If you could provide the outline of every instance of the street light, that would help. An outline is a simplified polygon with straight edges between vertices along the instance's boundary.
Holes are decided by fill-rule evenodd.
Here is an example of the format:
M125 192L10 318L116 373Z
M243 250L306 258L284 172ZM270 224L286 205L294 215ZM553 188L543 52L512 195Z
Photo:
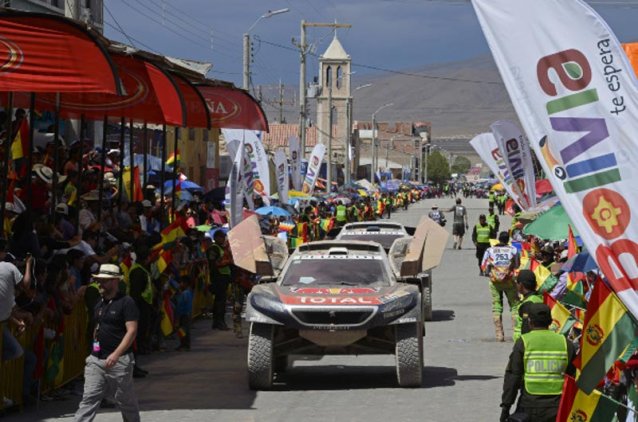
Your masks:
M273 11L269 11L259 17L255 21L248 29L243 36L243 89L249 90L250 78L250 46L251 44L249 32L255 27L260 20L271 17L277 15L289 12L289 8L284 8Z
M374 174L377 172L374 170L378 168L378 146L376 136L376 114L385 108L393 106L393 103L388 103L379 107L372 115L372 148L373 146L372 153L373 151L372 158L372 164L371 169L372 173L371 178L374 183Z

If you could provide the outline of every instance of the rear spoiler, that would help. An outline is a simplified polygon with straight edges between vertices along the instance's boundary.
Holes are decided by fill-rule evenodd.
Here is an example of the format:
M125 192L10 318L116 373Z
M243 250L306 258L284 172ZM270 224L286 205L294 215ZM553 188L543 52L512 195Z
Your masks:
M281 271L288 257L288 251L286 242L276 237L262 235L257 217L253 215L243 221L229 231L228 235L228 239L233 256L234 264L252 273L263 276L272 276Z
M418 274L437 267L440 263L449 235L450 234L437 223L424 215L421 219L411 239L404 238L395 240L390 249L389 256L395 275L402 277L416 276Z

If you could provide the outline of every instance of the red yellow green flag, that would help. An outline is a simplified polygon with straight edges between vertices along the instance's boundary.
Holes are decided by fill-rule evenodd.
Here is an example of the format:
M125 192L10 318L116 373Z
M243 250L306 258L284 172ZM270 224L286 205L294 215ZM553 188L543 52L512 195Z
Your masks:
M559 280L551 273L552 272L534 258L526 257L521 256L520 261L519 269L529 269L536 275L537 289L540 292L548 292L552 290Z
M568 259L574 257L577 253L577 243L574 236L571 226L572 225L568 225Z
M615 362L622 354L635 337L636 325L624 305L600 278L596 283L587 306L581 342L580 366L581 372L577 382L580 389L587 393L591 393L596 386Z
M575 321L568 309L547 293L544 293L544 303L549 306L551 310L552 322L549 329L560 334L567 334L573 325Z
M179 166L181 161L181 156L179 150L177 148L176 153L171 151L171 153L168 158L167 157L166 164L167 166L171 166L176 165L174 166Z
M592 421L612 421L617 408L617 403L604 396L598 390L593 390L589 395L579 389L574 379L567 375L564 382L562 395L556 420L558 422Z
M22 118L21 121L20 126L14 139L11 145L11 155L13 160L21 159L27 157L28 152L29 127L27 118Z
M129 200L133 202L141 202L144 198L141 184L139 171L139 167L135 166L133 170L133 174L131 175L130 167L126 167L122 174L122 182L127 193ZM134 190L131 194L131 177L133 177L134 185Z

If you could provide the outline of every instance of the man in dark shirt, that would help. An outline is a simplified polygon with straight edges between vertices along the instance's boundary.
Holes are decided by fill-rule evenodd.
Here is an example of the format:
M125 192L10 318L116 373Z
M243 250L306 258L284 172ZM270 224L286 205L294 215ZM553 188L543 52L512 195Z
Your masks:
M527 308L530 330L515 342L505 373L501 406L502 410L500 421L506 422L510 414L510 408L514 403L520 391L520 397L516 411L527 414L530 422L555 421L560 401L564 374L573 375L575 370L572 363L575 353L573 344L561 335L547 329L552 321L550 308L546 305L541 303L531 303Z
M136 336L139 313L133 299L119 292L119 283L122 278L119 266L111 264L101 264L99 273L92 276L98 282L101 299L94 308L95 326L93 335L91 355L87 358L84 376L85 380L83 397L74 418L76 422L89 422L93 420L103 398L113 395L125 421L130 422L139 422L140 418L137 399L133 387L133 376L134 361L132 346Z

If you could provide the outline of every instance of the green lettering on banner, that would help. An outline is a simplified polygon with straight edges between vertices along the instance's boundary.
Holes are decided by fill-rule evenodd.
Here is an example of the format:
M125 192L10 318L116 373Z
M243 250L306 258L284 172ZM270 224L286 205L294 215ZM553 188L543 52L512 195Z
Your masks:
M595 102L599 100L596 88L587 90L574 94L568 95L556 100L549 101L546 105L547 111L549 115L587 104Z
M564 186L567 193L574 193L609 184L620 181L621 179L619 170L616 168L608 171L597 173L581 178L569 181L564 183Z

